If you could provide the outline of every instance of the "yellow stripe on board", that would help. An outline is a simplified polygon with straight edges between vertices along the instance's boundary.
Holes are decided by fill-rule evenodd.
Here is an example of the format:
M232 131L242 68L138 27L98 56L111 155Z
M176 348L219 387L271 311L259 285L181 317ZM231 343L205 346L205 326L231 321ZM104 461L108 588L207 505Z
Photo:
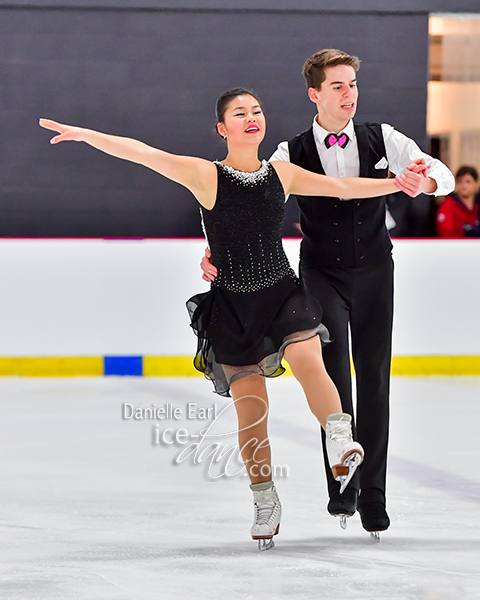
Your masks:
M204 375L193 367L193 357L177 356L159 356L155 357L147 356L143 358L143 372L144 376L179 377L202 376ZM292 375L291 371L287 363L284 362L283 365L286 370L284 375Z
M143 372L144 376L171 377L203 376L203 374L195 369L193 365L193 356L145 356L143 359Z
M104 374L104 366L103 357L16 357L12 358L0 357L0 376L60 377L79 376L100 376ZM397 376L471 375L480 375L480 356L393 356L392 361L392 375ZM143 360L143 372L144 376L163 377L180 377L203 376L193 366L193 358L189 356L145 356ZM284 362L287 377L292 375L288 365Z
M391 373L395 376L462 375L480 375L480 356L393 356ZM157 357L143 357L143 372L145 376L196 376L203 375L193 367L193 357L172 356L159 356ZM286 370L284 376L293 376L287 363L283 360L283 365ZM352 365L352 373L354 373L353 364Z
M90 376L101 376L104 372L103 357L38 357L10 358L0 357L0 376L12 376L49 377Z
M480 356L393 356L392 363L391 374L397 376L459 375L480 375Z

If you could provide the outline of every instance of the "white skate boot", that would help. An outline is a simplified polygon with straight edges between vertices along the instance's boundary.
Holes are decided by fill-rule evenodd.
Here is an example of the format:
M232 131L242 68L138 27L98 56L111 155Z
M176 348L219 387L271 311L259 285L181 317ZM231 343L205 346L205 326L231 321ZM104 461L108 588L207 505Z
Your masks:
M340 482L340 494L344 491L356 470L363 460L364 452L363 447L357 442L353 441L351 427L351 416L345 413L336 413L328 416L326 426L326 443L328 459L334 478Z
M252 489L254 497L254 521L251 530L252 539L258 540L258 548L262 551L270 549L274 546L273 535L278 535L281 517L281 505L274 485L272 481L258 484L251 484L250 487Z

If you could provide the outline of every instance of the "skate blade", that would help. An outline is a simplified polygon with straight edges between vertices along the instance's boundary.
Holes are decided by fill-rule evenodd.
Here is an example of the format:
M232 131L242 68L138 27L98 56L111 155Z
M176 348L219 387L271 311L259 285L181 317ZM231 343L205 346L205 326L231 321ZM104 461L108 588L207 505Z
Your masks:
M340 519L340 527L344 530L348 529L347 528L347 519L349 515L343 514L339 514L341 515L338 515Z
M352 515L344 513L339 513L332 514L333 517L338 517L341 529L346 530L347 528L347 519L351 517Z
M273 548L274 546L273 536L252 536L252 539L257 540L258 540L258 548L260 551L264 551ZM278 524L276 529L273 535L278 535L279 531L280 524Z
M332 466L332 472L335 479L340 482L340 488L339 493L342 494L353 476L357 468L361 463L363 459L362 455L358 452L353 452L346 457L341 464Z
M374 532L370 532L370 537L375 543L379 543L380 541L380 532L376 531Z
M274 547L275 545L273 539L274 538L266 538L262 539L258 539L258 547L259 551L265 551L270 549Z

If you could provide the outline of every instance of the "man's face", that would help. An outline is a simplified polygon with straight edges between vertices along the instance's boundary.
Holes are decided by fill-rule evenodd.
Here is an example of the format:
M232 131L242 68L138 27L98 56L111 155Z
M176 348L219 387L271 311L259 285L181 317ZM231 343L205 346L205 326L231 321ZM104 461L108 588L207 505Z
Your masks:
M356 78L356 73L353 67L346 65L337 65L339 66L329 67L325 70L326 79L321 85L320 89L309 88L309 96L312 101L316 103L319 115L320 124L322 121L346 124L355 115L357 104L358 92Z

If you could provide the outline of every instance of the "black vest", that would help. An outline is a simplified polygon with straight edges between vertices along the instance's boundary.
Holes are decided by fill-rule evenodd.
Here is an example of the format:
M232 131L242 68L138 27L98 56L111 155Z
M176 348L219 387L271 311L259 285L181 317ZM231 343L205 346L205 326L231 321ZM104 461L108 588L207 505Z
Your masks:
M385 224L386 208L385 197L343 201L336 198L305 196L296 196L300 211L300 222L303 235L301 246L300 257L310 267L357 267L379 263L392 252L392 244ZM389 168L375 169L375 166L386 154L381 125L369 123L359 125L354 124L358 146L361 177L387 178ZM316 147L312 127L288 142L291 162L308 170L325 175Z

